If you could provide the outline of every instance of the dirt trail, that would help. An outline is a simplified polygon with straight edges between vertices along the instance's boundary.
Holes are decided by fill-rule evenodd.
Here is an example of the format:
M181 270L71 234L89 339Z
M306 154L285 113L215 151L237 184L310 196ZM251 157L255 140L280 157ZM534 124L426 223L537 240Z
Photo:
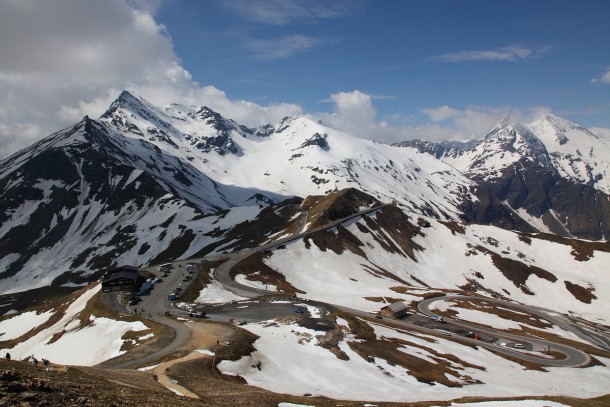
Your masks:
M193 398L199 398L199 396L177 383L174 383L167 373L172 366L179 363L199 358L211 357L197 350L205 350L212 351L216 348L232 335L233 331L231 327L222 324L198 322L189 322L184 324L191 330L191 338L180 350L190 351L189 354L183 357L165 362L157 366L151 370L152 374L156 375L160 384L173 391L186 397Z

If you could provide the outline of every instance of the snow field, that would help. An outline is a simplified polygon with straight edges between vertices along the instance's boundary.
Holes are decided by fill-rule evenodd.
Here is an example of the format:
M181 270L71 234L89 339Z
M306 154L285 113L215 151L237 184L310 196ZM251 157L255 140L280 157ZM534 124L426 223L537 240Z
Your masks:
M508 400L506 401L487 401L483 402L463 403L453 403L448 407L572 407L567 405L560 403L552 401L540 400Z
M0 353L10 352L14 359L24 359L32 355L39 359L44 358L48 359L53 363L91 366L124 353L120 350L124 342L121 338L129 331L144 331L150 329L140 321L133 322L119 321L106 318L91 317L91 323L81 328L78 316L84 309L88 301L100 291L102 285L98 284L93 288L86 291L69 306L64 316L57 323L10 349L0 349ZM24 324L32 323L32 315L24 315ZM64 332L58 340L51 342L54 335ZM14 318L19 318L22 314Z
M373 275L366 270L365 266L375 269L382 268L389 271L401 279L420 287L411 275L433 288L454 289L468 283L468 279L473 279L485 287L508 296L516 302L549 308L563 313L574 312L589 320L610 323L605 309L610 309L610 282L605 280L603 271L610 262L610 253L596 252L592 258L585 262L575 261L571 246L533 238L531 244L521 241L516 233L485 226L473 225L466 227L466 233L453 235L447 227L429 218L432 227L421 229L425 236L416 236L414 241L427 249L415 252L417 262L396 253L388 253L372 238L371 233L363 233L355 226L356 220L344 223L345 227L366 245L360 247L366 253L366 259L346 250L340 256L329 250L322 252L313 243L308 250L301 239L287 244L287 250L273 252L272 256L265 261L268 265L284 274L288 282L307 293L303 297L368 311L376 311L383 305L364 300L364 297L388 297L401 299L407 302L422 299L416 296L394 292L389 288L403 284L385 277L381 278ZM535 296L526 294L496 268L490 256L473 249L477 244L513 260L547 269L558 278L554 283L531 274L526 283ZM597 297L590 305L576 299L565 287L564 281L570 281L584 287L593 286ZM477 273L483 275L482 279L477 277Z
M28 311L12 317L6 320L0 321L0 340L5 341L18 338L47 321L53 313L51 310L43 313L38 313L34 311Z
M223 303L230 302L234 300L238 301L246 298L236 295L226 290L220 283L215 280L213 280L208 284L201 290L198 297L195 301L195 303Z
M462 361L484 368L465 367L461 363L451 362L452 367L461 372L463 378L467 376L484 383L465 385L461 387L448 387L438 384L431 385L419 382L401 367L389 365L386 361L376 358L373 364L368 362L352 351L345 340L340 343L340 348L350 357L348 361L340 360L327 350L317 346L315 336L323 333L294 325L264 326L260 324L247 324L246 329L259 336L254 345L257 351L236 361L222 361L218 367L225 374L242 376L249 384L276 392L287 392L294 395L310 394L338 399L413 402L428 400L446 400L469 396L492 397L507 397L553 395L579 397L593 397L607 393L606 383L610 378L609 359L600 359L604 365L584 369L550 368L545 372L524 369L521 365L511 362L484 349L465 346L440 338L435 338L424 335L413 335L377 325L372 325L378 338L405 340L417 346L401 346L400 351L412 354L417 357L430 359L431 354L422 347L432 348L441 354L459 355Z

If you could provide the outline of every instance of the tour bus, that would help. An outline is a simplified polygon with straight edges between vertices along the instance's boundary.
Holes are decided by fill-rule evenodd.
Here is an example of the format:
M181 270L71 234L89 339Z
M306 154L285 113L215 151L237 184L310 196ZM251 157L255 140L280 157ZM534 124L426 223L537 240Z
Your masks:
M158 266L158 271L161 272L167 271L171 270L172 266L172 264L171 263L167 263Z

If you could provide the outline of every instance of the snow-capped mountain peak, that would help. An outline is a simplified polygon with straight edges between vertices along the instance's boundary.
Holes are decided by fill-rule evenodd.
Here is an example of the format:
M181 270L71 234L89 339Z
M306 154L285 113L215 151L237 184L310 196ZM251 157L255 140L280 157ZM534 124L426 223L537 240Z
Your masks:
M587 129L577 124L554 115L550 114L528 125L528 126L536 136L543 143L551 158L554 166L562 177L578 183L589 185L610 195L610 144L607 140L597 136Z
M465 149L447 149L441 159L458 169L470 177L483 180L487 180L500 176L503 171L518 163L527 161L534 162L543 167L548 167L549 161L544 144L523 124L516 122L508 115L482 139Z

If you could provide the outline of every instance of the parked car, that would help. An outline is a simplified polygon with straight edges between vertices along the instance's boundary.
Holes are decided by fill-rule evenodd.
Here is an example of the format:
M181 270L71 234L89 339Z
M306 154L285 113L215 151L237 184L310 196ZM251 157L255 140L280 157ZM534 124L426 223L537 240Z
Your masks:
M514 347L517 349L523 349L526 347L522 344L520 343L516 343Z
M131 298L128 304L128 305L132 306L133 305L137 305L140 301L141 300L140 297L135 297Z

